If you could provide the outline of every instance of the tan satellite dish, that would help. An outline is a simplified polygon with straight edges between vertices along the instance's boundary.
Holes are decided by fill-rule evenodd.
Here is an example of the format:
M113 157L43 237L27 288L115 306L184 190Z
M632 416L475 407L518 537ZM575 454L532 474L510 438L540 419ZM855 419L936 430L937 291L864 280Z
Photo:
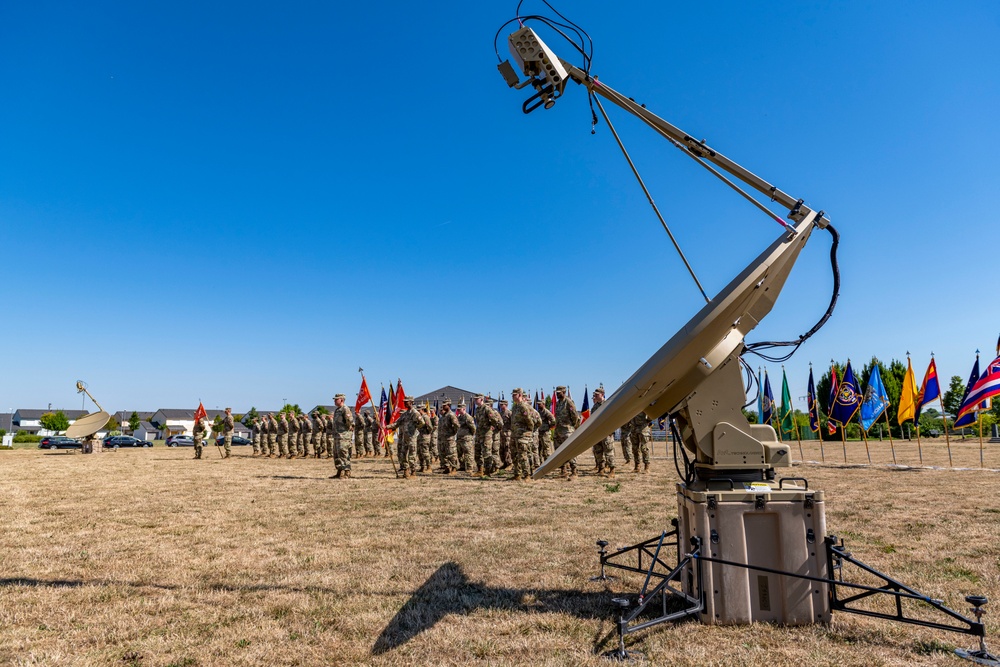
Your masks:
M99 409L99 412L91 413L77 420L67 429L66 433L67 437L76 438L81 438L89 436L100 430L103 426L107 424L110 418L110 414L106 412L87 390L86 385L83 381L77 381L76 388L78 393L86 393Z
M110 418L110 414L102 410L98 412L88 414L81 418L76 420L66 431L67 436L73 438L81 438L89 436L95 433L107 424Z

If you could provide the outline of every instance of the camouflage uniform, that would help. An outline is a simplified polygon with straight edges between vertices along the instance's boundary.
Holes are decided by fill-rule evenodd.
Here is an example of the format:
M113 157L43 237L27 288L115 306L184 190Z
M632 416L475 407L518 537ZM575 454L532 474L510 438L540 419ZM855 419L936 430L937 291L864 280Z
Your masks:
M299 444L298 452L300 457L306 457L310 455L310 446L312 441L313 431L313 427L311 419L307 414L303 413L300 417L300 425Z
M498 430L502 428L503 424L499 414L482 395L476 397L477 402L476 415L475 460L477 470L483 474L488 475L495 473L499 466L499 460L498 451L494 449L495 436ZM480 404L479 399L483 399Z
M457 433L457 445L459 465L459 469L464 471L471 472L475 472L474 451L474 444L476 429L476 425L472 416L466 412L464 403L460 403L459 406L461 413L457 415L459 426Z
M261 455L262 451L261 442L262 444L262 438L261 427L262 419L259 415L255 420L253 420L250 426L252 433L252 447L253 451L252 456L257 457Z
M512 427L511 420L512 412L507 408L508 402L502 399L499 404L499 414L503 424L499 432L499 457L501 461L500 469L504 469L512 465L511 445L511 431Z
M556 421L554 443L557 451L580 424L580 417L574 402L566 393L566 387L556 387L557 394L562 390L563 396L557 402L555 415ZM571 478L576 476L577 461L575 457L568 462ZM562 468L564 476L566 464Z
M418 429L421 418L419 411L414 408L412 397L407 396L404 400L407 409L403 411L395 422L387 426L388 430L398 432L396 439L400 470L404 477L410 477L416 473L417 459L417 441Z
M531 435L531 439L529 451L529 466L532 471L539 466L539 433L542 426L542 420L540 415L536 408L528 402L527 397L525 397L525 405L530 413L532 413L532 420L534 427Z
M279 456L284 457L288 456L288 422L285 413L280 413L278 419L277 424L276 437Z
M203 419L200 419L195 422L193 432L194 450L195 452L194 459L202 459L203 442L207 429Z
M431 470L433 465L433 457L431 451L431 435L434 429L430 417L428 408L424 407L419 410L419 419L417 423L418 434L417 441L417 457L420 465L419 472L423 472Z
M630 420L620 427L621 441L622 455L625 462L627 464L631 462L631 452L634 440L633 435L632 420Z
M538 414L531 409L521 392L517 389L511 393L514 400L514 407L511 413L511 424L510 443L512 452L514 480L529 479L531 474L529 457L535 428L541 425L541 420Z
M354 419L352 410L345 405L346 397L342 394L338 394L334 399L343 401L336 408L333 415L334 433L334 460L337 471L336 478L350 477L351 465L351 436L354 429Z
M443 472L450 474L456 473L459 466L456 447L456 438L459 427L458 418L451 411L451 402L446 400L442 405L442 412L440 416L437 430L438 436L439 453Z
M223 427L224 449L224 458L229 458L231 455L232 439L235 426L235 421L231 413L230 409L227 408L225 416L222 423Z
M382 446L379 440L379 421L377 415L373 415L369 426L373 455L377 457L382 454Z
M640 465L640 458L644 466L644 472L649 472L650 445L652 438L652 433L651 424L645 412L641 412L631 421L632 429L632 451L635 464L634 471L639 473Z
M288 426L288 458L293 459L297 457L299 424L297 416L295 414L289 413L287 418Z
M430 440L430 450L432 458L439 459L438 432L439 417L437 409L431 409L430 412L431 431Z
M365 456L363 418L360 413L355 413L354 416L357 424L353 434L354 452L356 458L361 458Z
M270 414L268 418L268 443L270 452L269 456L276 457L278 452L277 438L278 426L277 420L273 414Z
M334 457L334 450L335 430L333 418L333 414L326 414L324 417L324 428L326 444L326 453L325 458L329 459Z
M539 456L541 461L547 460L553 452L553 446L551 430L554 428L556 422L555 417L547 407L543 406L539 412L542 422L542 426L539 431Z
M312 413L313 426L312 439L312 455L316 458L320 458L324 449L325 431L324 427L325 425L321 415L317 410Z
M614 441L613 434L610 434L595 445L595 458L599 458L601 462L601 467L599 471L613 477L615 469L615 460ZM594 415L603 404L604 400L604 394L602 390L595 390L593 394L594 404L591 413Z
M372 414L369 412L364 412L362 415L362 429L364 440L364 448L366 456L374 456L375 453L371 427L373 420Z

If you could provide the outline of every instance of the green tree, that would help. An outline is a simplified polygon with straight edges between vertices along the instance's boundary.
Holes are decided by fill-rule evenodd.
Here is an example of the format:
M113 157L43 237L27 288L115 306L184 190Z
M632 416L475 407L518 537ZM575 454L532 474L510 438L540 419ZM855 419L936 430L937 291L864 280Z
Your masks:
M211 427L211 432L216 435L221 433L223 429L223 418L221 415L217 415L214 420Z
M138 429L141 423L140 419L136 411L133 411L130 416L129 421L128 420L130 431L134 432Z
M328 409L324 406L318 406L316 411L320 414L325 415L330 414Z
M62 432L69 428L69 421L64 412L60 410L54 413L49 412L42 415L40 419L40 423L42 427L48 430L56 432Z
M252 426L256 422L259 417L257 410L252 406L250 410L244 415L241 421L247 426Z
M955 416L960 409L965 390L965 384L960 376L952 376L950 381L949 388L945 393L943 397L943 403L945 411L949 414Z
M293 415L298 415L302 414L302 411L298 404L285 404L279 411L279 413L285 413Z
M759 419L759 415L755 410L751 410L743 409L742 411L744 416L750 424L757 424Z
M112 416L105 425L104 428L109 434L120 434L120 425L118 421Z

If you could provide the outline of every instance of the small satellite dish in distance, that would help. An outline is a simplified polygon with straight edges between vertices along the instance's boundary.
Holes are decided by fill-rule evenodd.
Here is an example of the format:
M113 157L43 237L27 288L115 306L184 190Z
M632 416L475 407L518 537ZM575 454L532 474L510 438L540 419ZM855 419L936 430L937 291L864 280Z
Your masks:
M76 420L66 431L66 436L73 438L81 438L89 436L95 433L108 423L111 414L103 411L88 414L81 418Z

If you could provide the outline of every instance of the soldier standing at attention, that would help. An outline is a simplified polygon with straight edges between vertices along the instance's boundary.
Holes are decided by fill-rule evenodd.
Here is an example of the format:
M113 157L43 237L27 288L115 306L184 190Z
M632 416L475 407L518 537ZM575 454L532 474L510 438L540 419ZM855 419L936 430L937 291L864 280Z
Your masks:
M280 412L279 415L277 425L277 442L279 457L283 458L288 456L288 450L287 446L288 440L288 424L285 412Z
M512 392L514 407L511 413L511 436L510 443L514 475L512 481L529 481L531 472L529 458L532 443L536 426L540 426L540 418L536 413L532 413L526 397L520 388L515 388Z
M566 396L566 386L556 386L556 393L557 402L555 415L556 423L554 440L557 451L580 424L580 416L572 399ZM569 479L573 480L577 475L577 468L576 457L567 462L570 470ZM566 464L561 467L562 476L566 477Z
M603 464L599 473L611 478L615 477L615 462L614 439L612 433L596 444L595 449ZM593 416L603 404L605 396L603 387L598 387L592 393L593 404L592 413Z
M267 421L268 423L268 435L269 457L274 459L277 455L277 435L278 427L276 417L269 412Z
M397 452L399 459L400 471L405 479L415 476L417 461L417 436L418 426L421 418L419 413L414 407L414 397L405 395L404 400L405 409L394 423L387 426L390 431L398 431L397 440Z
M353 440L354 454L355 458L361 458L365 456L363 426L363 419L359 413L355 413L354 415L356 423L356 427L353 433Z
M542 422L541 417L538 411L532 404L529 397L525 393L523 402L529 412L534 426L531 435L529 451L529 469L532 471L539 466L539 439Z
M316 458L320 458L321 454L322 442L324 435L324 424L320 414L316 409L311 414L313 430L312 431L312 451L310 455Z
M451 411L451 399L446 399L442 402L438 426L438 437L439 453L441 464L441 471L445 474L457 474L458 460L456 446L456 438L459 427L458 419Z
M472 416L468 414L463 397L457 407L456 415L459 425L457 433L457 450L460 470L472 473L475 472L474 453L474 439L476 431L476 425Z
M495 433L504 425L499 415L483 394L477 394L474 399L476 410L475 456L476 476L490 476L496 471L499 464L498 459L498 452L494 451L493 446Z
M551 432L555 425L555 417L547 405L543 403L538 411L542 421L542 425L539 431L539 456L541 461L546 461L553 452L552 436Z
M257 418L251 421L250 426L252 435L251 439L252 445L252 457L259 457L261 454L261 443L262 439L261 432L261 423L262 419L259 415Z
M430 442L430 448L431 458L434 460L439 460L438 429L439 420L438 409L431 409L429 407L431 429ZM433 462L427 467L430 472Z
M634 472L639 472L640 468L640 457L644 466L644 473L649 473L650 444L652 440L652 431L650 421L645 412L641 412L631 421L632 427L632 444L633 456L635 463Z
M511 424L511 412L508 408L508 401L504 399L499 402L499 408L498 412L502 421L502 425L499 436L499 457L501 462L500 469L505 469L511 466L512 462L510 437L512 425Z
M192 458L197 459L202 459L203 442L207 429L204 418L200 418L195 423L193 429L193 436L195 456Z
M332 414L326 414L324 417L324 425L326 444L326 454L325 458L329 459L334 457L334 448L335 428Z
M374 449L371 428L372 417L370 412L364 411L360 414L362 422L361 426L364 442L364 447L365 455L369 457L374 457Z
M225 416L223 420L224 458L230 458L231 454L232 440L233 434L235 427L235 421L232 415L232 411L230 407L225 408Z
M310 456L310 449L313 433L313 424L308 414L304 413L300 417L300 439L299 456L304 458Z
M288 429L288 459L297 459L298 437L299 425L296 413L289 411L287 415Z
M431 435L434 429L431 422L429 406L425 405L419 408L419 419L417 423L418 434L417 441L417 456L420 467L419 472L432 471L433 459L431 451Z
M351 454L352 432L354 428L354 419L352 411L345 406L346 394L338 393L334 398L336 407L333 414L334 434L334 462L337 469L336 475L330 478L350 478L351 468Z
M622 453L625 464L631 463L631 451L633 447L633 435L632 420L629 420L620 427Z

